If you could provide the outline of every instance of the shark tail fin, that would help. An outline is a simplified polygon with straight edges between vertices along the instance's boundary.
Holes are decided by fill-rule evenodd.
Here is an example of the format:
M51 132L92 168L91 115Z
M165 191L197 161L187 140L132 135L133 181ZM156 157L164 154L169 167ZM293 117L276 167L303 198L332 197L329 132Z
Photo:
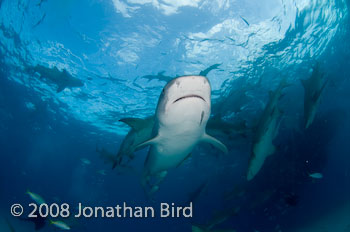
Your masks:
M205 133L200 141L209 143L220 150L224 153L227 154L228 152L228 150L226 146L221 142L215 138Z

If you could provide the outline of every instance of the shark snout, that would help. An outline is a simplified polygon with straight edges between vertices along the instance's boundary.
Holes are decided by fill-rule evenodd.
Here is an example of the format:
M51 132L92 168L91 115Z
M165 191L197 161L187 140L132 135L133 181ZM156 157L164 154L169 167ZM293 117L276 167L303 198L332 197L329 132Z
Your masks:
M200 76L184 76L175 79L167 85L164 89L164 95L168 96L168 99L171 100L171 103L175 103L182 100L191 98L195 98L200 99L207 103L211 102L210 101L210 95L211 89L210 84L206 77Z

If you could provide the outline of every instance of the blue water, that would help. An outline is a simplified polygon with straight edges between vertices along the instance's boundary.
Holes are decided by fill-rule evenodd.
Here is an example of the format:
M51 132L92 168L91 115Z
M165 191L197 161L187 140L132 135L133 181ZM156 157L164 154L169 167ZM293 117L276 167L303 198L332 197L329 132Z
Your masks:
M239 232L294 231L323 221L333 228L319 227L310 231L350 232L350 207L341 210L350 203L350 38L349 1L343 0L244 0L240 1L218 0L173 1L167 0L77 0L73 1L35 0L0 0L0 231L34 231L34 224L24 220L31 208L27 205L33 201L25 191L29 190L43 197L47 203L68 204L74 213L79 202L86 206L113 206L125 202L131 206L153 206L157 212L154 218L58 218L70 226L72 231L191 231L191 225L209 225L219 213L225 217L210 230L233 229ZM206 144L195 147L191 157L178 168L171 170L152 200L147 198L141 185L141 177L147 149L136 152L135 157L125 168L112 169L110 164L105 164L96 150L103 148L115 155L130 128L118 120L128 117L144 118L154 114L159 96L166 83L173 78L184 75L207 75L212 87L212 114L228 122L245 121L249 132L240 135L227 133L219 134L218 138L230 149L226 157ZM274 143L278 150L265 161L263 167L254 179L248 182L245 177L252 146L254 128L268 100L268 93L276 88L283 77L290 83L284 90L279 105L283 113L280 129ZM303 103L304 91L300 80L309 78L316 63L328 81L312 126L306 130L303 126ZM193 218L159 218L159 207L162 202L185 206L200 185L205 186L197 197L193 198ZM22 204L26 210L20 219L10 215L10 206L16 203ZM41 232L58 230L47 221ZM309 173L321 173L323 178L317 179L309 177ZM332 215L340 221L326 222Z

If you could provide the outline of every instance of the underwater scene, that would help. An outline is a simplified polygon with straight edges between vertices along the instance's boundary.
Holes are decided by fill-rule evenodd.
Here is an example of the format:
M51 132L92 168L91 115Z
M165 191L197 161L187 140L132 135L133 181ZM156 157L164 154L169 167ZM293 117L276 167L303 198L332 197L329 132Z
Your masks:
M0 232L98 231L237 232L350 232L350 0L0 0Z

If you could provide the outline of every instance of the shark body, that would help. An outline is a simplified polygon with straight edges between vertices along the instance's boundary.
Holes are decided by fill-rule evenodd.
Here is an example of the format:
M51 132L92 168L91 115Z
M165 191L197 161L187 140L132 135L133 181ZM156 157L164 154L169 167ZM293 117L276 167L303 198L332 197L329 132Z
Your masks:
M320 103L321 95L328 81L324 81L324 74L320 72L318 64L314 67L312 74L310 78L305 80L301 79L304 89L304 116L305 128L308 128L312 123L315 117L317 110L318 107Z
M142 183L145 189L150 188L149 194L156 192L159 184L167 174L168 169L176 167L182 163L190 154L194 147L200 142L207 142L218 148L225 153L228 152L226 146L216 139L210 136L206 132L206 125L210 115L211 105L211 87L209 81L204 76L183 76L174 79L165 86L159 99L155 114L154 125L152 132L153 137L149 140L137 146L137 148L150 145L149 153L145 162L143 177ZM156 181L151 181L152 176L156 178Z
M269 100L264 110L257 126L253 140L252 153L248 165L247 180L251 180L258 173L267 157L275 152L275 146L273 145L273 141L278 133L282 112L278 109L277 105L282 96L283 96L282 91L287 85L284 79L283 79L280 84L274 92L269 92Z
M82 81L72 76L68 71L64 69L61 72L57 67L49 68L42 65L37 65L34 67L28 67L29 71L40 74L40 78L42 78L51 82L57 85L57 93L61 92L62 91L66 88L80 87L84 85Z
M138 145L152 138L152 134L154 123L155 115L143 119L141 118L125 118L118 120L125 123L131 128L125 137L120 146L117 155L103 155L107 163L112 163L113 169L119 166L125 165L135 157L134 153L137 149ZM234 134L243 135L249 130L246 126L244 121L234 122L226 122L217 116L209 118L207 124L206 129L209 134L220 136L220 137Z
M148 82L152 80L156 80L166 82L172 81L173 77L165 75L165 71L161 71L157 73L159 74L153 75L145 75L140 77L140 78L149 80L148 81ZM218 69L221 64L213 64L207 68L201 71L200 71L199 75L202 76L206 76L213 70Z

